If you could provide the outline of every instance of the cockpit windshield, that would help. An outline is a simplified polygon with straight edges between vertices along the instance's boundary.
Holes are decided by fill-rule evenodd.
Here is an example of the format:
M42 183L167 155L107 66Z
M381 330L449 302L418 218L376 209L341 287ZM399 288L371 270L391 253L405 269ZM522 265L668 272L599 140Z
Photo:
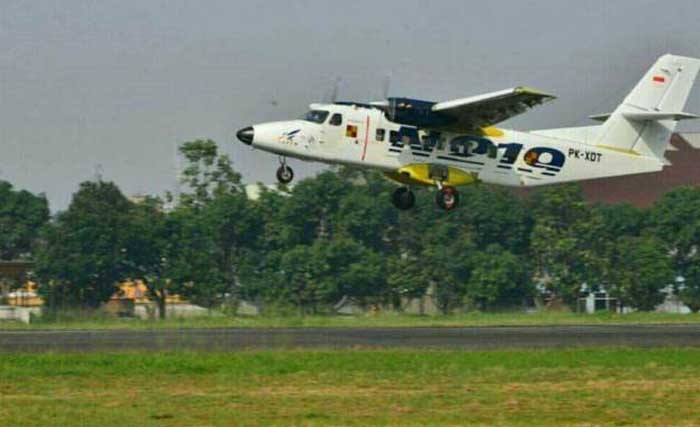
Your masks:
M322 110L311 110L303 115L300 119L307 121L320 124L324 123L328 116L330 112Z

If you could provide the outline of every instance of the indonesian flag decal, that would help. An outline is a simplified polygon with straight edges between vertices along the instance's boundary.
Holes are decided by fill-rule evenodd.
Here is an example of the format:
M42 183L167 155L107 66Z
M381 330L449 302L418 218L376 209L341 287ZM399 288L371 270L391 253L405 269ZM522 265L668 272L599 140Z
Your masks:
M654 75L653 78L653 82L658 83L665 83L666 79L663 75Z

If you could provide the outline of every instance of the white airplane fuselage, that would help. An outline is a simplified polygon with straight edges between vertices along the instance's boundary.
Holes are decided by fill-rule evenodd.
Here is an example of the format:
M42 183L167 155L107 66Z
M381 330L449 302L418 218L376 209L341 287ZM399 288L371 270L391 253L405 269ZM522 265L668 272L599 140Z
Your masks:
M253 126L250 146L283 156L334 164L354 165L378 169L389 174L404 174L410 181L430 185L435 181L428 177L422 165L442 165L449 171L444 182L451 185L463 185L476 181L509 186L534 186L627 174L660 171L664 165L658 158L592 144L598 136L601 126L525 132L504 129L488 128L476 135L424 130L391 122L385 116L382 110L365 105L345 104L311 104L311 120L304 119L265 123Z

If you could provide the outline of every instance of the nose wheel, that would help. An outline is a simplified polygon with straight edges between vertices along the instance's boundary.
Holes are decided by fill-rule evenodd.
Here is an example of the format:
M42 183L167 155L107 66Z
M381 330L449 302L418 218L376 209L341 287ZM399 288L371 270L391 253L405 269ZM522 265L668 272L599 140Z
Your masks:
M446 186L442 186L438 190L436 194L435 200L437 205L441 208L446 211L450 211L456 208L459 204L460 199L457 191L454 187Z
M392 195L392 202L397 209L403 210L407 210L412 208L415 204L415 196L413 192L407 187L401 187L396 189Z
M287 184L291 182L294 177L294 173L291 167L283 163L276 171L276 176L278 181L283 184Z

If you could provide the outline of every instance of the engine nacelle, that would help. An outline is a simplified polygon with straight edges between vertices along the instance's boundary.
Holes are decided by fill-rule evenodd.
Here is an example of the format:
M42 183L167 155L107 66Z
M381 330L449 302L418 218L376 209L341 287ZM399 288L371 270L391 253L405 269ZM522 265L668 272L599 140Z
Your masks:
M443 114L432 111L432 107L436 104L435 102L419 100L407 98L387 98L388 105L385 111L385 117L392 122L405 125L419 127L430 127L434 128L452 124L455 120L454 118Z

